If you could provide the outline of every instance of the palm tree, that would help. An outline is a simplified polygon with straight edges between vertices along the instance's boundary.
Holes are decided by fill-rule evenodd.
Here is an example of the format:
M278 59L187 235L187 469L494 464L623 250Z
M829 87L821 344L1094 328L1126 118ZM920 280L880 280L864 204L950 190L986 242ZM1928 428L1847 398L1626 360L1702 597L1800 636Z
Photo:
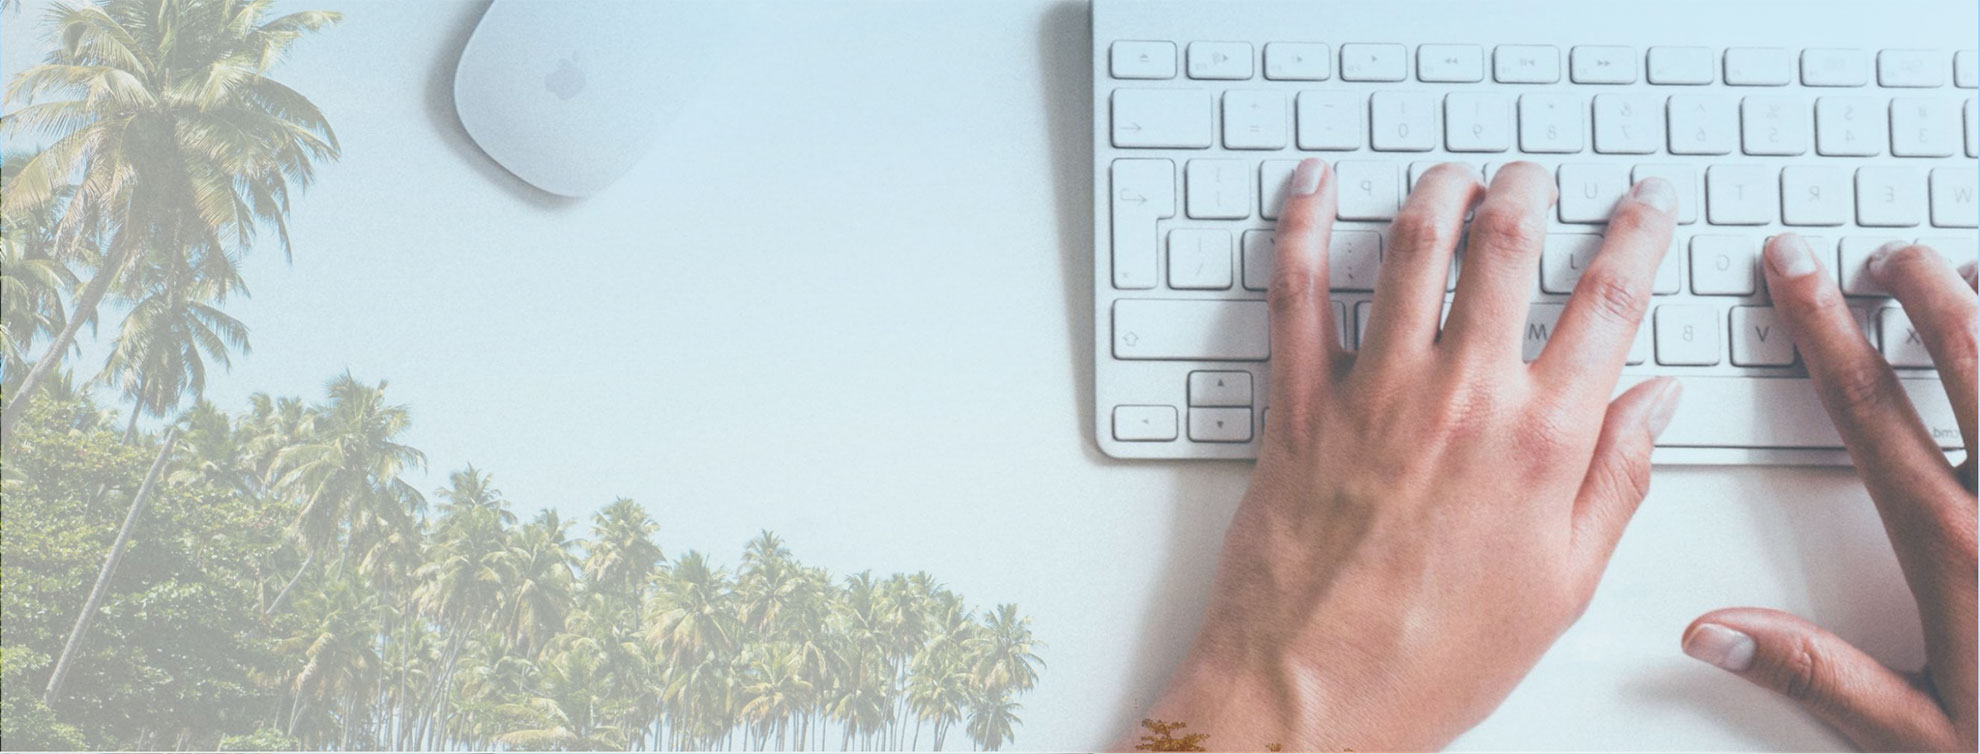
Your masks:
M551 510L545 510L539 517L521 528L512 547L516 568L513 582L507 586L506 608L500 629L513 648L525 657L532 657L566 627L566 620L574 604L574 590L568 525Z
M496 736L497 741L516 749L539 751L575 751L623 749L627 742L625 730L605 724L614 701L604 695L605 664L596 649L587 642L574 642L554 652L540 668L537 693L521 703L504 706L500 711L522 721L524 726Z
M53 142L25 163L9 182L7 207L40 208L54 201L71 176L81 177L64 203L53 235L61 257L73 251L93 270L41 359L30 369L17 393L28 394L55 367L112 286L146 253L175 255L190 269L231 268L232 258L250 247L261 225L272 225L288 254L287 216L291 192L311 183L316 162L337 159L338 145L328 122L309 99L264 74L300 37L336 22L339 14L309 10L266 20L271 0L103 0L87 5L57 4L51 18L61 44L47 62L25 71L10 84L5 98L25 105L4 117L6 130L48 136ZM11 433L26 403L10 400L0 414L0 434Z
M399 474L425 464L423 453L398 441L411 423L407 407L384 403L385 381L374 386L360 383L347 372L329 383L329 403L317 410L310 423L314 436L306 442L283 449L276 456L274 467L281 469L278 485L294 494L300 503L295 529L308 556L298 578L316 556L334 547L341 532L348 556L350 543L398 517L421 509L425 500ZM269 610L274 610L282 601L279 595Z
M986 693L981 695L972 707L966 731L974 743L982 750L996 751L1012 739L1014 727L1022 722L1016 713L1022 707L1006 693Z
M61 294L76 284L75 276L63 259L54 256L53 229L57 219L53 210L68 196L69 188L60 189L49 201L33 206L17 206L11 185L13 178L31 157L26 153L9 153L0 159L0 195L7 196L7 211L0 214L0 372L13 377L27 368L26 354L36 340L65 330L67 318Z
M470 463L466 467L449 475L449 486L436 491L436 495L443 501L442 509L443 513L461 509L487 509L495 511L504 526L513 525L517 519L515 515L508 507L509 503L498 489L494 488L491 477Z
M372 642L379 607L369 590L338 582L317 597L306 601L301 611L304 621L301 629L281 644L283 651L300 654L304 663L295 673L292 688L293 698L287 731L296 736L307 709L318 714L304 731L306 739L328 744L329 727L339 715L345 723L337 734L339 748L348 748L352 717L360 695L369 689L381 663Z
M158 281L153 291L138 300L124 320L114 346L98 379L117 384L125 396L134 400L125 435L126 443L134 438L139 415L162 416L175 407L184 394L202 395L205 385L206 357L229 367L229 350L250 351L246 326L206 301L222 297L218 292L228 281L187 279L188 269Z
M1037 669L1044 664L1034 651L1043 645L1032 637L1029 618L1018 618L1016 604L999 604L987 617L983 630L976 638L976 659L975 675L984 687L994 690L1028 691L1035 685L1038 675Z
M652 541L659 527L641 506L629 498L618 498L593 516L592 540L587 543L588 555L583 566L584 574L591 587L610 597L623 606L638 607L642 592L662 557L661 550Z

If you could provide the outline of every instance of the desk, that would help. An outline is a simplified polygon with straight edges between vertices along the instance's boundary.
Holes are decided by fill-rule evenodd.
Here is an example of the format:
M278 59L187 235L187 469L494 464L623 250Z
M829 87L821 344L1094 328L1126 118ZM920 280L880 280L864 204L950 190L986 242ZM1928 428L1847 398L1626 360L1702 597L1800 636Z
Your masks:
M1080 2L788 2L766 13L652 152L622 181L586 202L555 201L507 176L468 141L451 111L452 64L483 8L481 0L319 0L301 5L345 10L344 24L303 42L279 75L330 114L346 154L296 206L293 266L267 245L243 271L256 295L232 310L253 327L255 350L208 389L219 405L238 408L254 390L307 394L347 367L364 379L390 378L392 398L415 408L411 442L431 455L426 489L472 459L526 512L548 505L581 516L624 494L654 509L668 557L700 548L733 568L745 541L765 527L783 534L798 558L836 571L929 571L980 606L1016 601L1048 644L1040 687L1023 697L1018 749L1102 747L1130 729L1185 649L1204 605L1223 526L1245 487L1249 463L1119 463L1100 456L1091 439L1089 58L1085 8ZM1494 716L1455 744L1460 749L1835 749L1847 744L1780 699L1680 655L1679 633L1694 616L1721 605L1769 605L1808 616L1899 667L1923 661L1915 611L1870 503L1847 469L1663 468L1591 608ZM33 25L8 18L6 74L29 63Z

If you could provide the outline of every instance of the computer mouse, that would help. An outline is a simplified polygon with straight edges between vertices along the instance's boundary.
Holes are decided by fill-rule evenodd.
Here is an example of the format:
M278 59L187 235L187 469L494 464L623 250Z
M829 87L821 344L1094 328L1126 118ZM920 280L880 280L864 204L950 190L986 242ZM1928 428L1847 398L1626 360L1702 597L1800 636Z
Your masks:
M742 4L712 0L495 0L486 10L462 52L454 78L455 107L465 131L487 156L523 181L549 193L569 197L591 196L623 176L651 147L664 125L676 116L706 72L731 45Z

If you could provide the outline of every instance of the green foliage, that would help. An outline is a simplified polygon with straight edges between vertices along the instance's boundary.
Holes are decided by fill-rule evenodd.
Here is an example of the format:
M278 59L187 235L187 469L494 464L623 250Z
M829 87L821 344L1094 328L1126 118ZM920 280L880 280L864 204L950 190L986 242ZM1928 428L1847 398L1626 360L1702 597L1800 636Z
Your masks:
M318 404L258 396L237 416L201 403L183 418L181 436L53 711L36 698L157 446L147 434L127 445L86 399L36 396L0 479L0 586L4 607L8 749L32 743L52 748L379 749L896 749L945 746L956 731L984 750L1009 745L1019 723L1017 698L1036 684L1041 663L1028 621L1010 604L979 613L926 573L837 577L796 560L780 538L766 531L748 543L734 571L699 550L665 558L656 521L640 503L622 497L594 514L583 539L552 509L520 522L490 473L472 466L451 474L432 511L398 476L424 456L399 442L411 412L386 400L383 386L341 375Z

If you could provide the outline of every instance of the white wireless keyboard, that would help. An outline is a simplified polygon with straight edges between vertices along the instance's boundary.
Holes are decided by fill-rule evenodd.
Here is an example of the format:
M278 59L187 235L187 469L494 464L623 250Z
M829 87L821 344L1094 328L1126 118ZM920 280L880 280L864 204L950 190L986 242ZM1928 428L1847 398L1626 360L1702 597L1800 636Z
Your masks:
M1868 282L1862 262L1886 241L1917 239L1959 261L1976 256L1976 27L1975 2L1706 2L1350 3L1093 0L1096 434L1103 452L1118 458L1253 458L1267 417L1269 340L1266 302L1277 208L1297 160L1319 156L1338 172L1339 208L1330 254L1332 299L1343 345L1357 347L1392 216L1419 174L1439 162L1460 161L1488 176L1507 161L1530 160L1554 170L1560 189L1526 330L1525 357L1537 356L1588 258L1598 249L1610 209L1636 179L1662 175L1680 190L1680 223L1621 387L1661 373L1684 380L1685 401L1656 451L1657 462L1847 464L1847 457L1769 303L1758 265L1764 240L1788 228L1808 237L1838 276L1867 335L1892 364L1935 435L1950 449L1960 436L1935 371L1902 309Z

